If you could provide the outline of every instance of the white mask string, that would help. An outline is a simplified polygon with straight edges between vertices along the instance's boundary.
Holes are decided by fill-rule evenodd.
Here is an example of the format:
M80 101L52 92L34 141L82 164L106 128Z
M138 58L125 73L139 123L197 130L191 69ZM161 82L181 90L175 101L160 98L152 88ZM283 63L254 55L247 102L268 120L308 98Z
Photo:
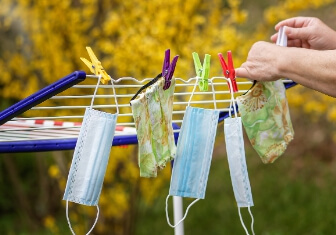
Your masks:
M93 103L98 89L99 85L102 75L100 73L97 84L95 88L95 89L91 102L90 109L92 109Z
M165 207L166 213L166 217L168 225L173 228L177 227L180 223L184 221L186 217L191 206L197 202L197 201L201 199L199 198L195 199L194 201L189 204L186 210L185 214L181 220L179 221L174 225L171 224L170 221L168 213L168 200L170 196L169 194L166 199L166 209Z
M90 109L92 109L93 103L96 96L97 91L99 86L102 75L100 73L98 80L93 96L91 102ZM111 83L113 92L115 100L116 108L117 111L116 114L119 114L119 109L118 105L119 106L117 101L117 97L113 81L112 82L112 78L110 79Z
M253 235L255 235L254 228L254 218L250 208L250 207L249 205L248 210L252 220L251 223L251 230ZM238 207L238 210L240 221L244 229L246 234L249 235L248 231L243 221L240 210L240 207Z
M117 114L119 114L119 105L117 99L117 95L115 89L114 83L112 77L111 79L110 82L111 80L112 89L114 94L115 102L116 106Z
M214 109L217 110L216 102L216 98L215 93L214 84L212 80L210 80L212 88L212 92L214 104Z
M188 102L187 106L190 106L191 101L196 89L196 87L198 83L199 77L196 77L196 81L194 85L193 89ZM212 92L214 104L214 108L215 110L217 109L216 102L216 98L215 94L214 85L211 79L210 83L211 81L212 88Z
M232 88L232 84L230 79L227 79L227 80L229 84L229 89L231 97L229 109L229 114L230 118L232 114L231 112L231 109L233 109L236 119L237 117L237 111L235 103L236 103L234 96L234 93Z
M240 221L245 231L246 235L249 235L248 231L245 225L241 215L240 208L239 206L238 209L238 210Z
M192 99L192 95L193 96L196 89L196 85L198 84L198 79L200 78L196 77L196 81L194 85L193 89L188 102L187 106L191 106L190 105Z
M66 216L69 227L73 235L76 235L72 228L68 213L68 199L66 202ZM91 228L86 234L87 235L89 235L91 233L95 226L98 220L99 216L99 208L97 204L96 208L97 206L97 213L95 221Z
M251 230L253 235L255 235L254 228L254 219L253 215L251 211L251 209L252 208L248 207L248 210L252 220L251 223Z

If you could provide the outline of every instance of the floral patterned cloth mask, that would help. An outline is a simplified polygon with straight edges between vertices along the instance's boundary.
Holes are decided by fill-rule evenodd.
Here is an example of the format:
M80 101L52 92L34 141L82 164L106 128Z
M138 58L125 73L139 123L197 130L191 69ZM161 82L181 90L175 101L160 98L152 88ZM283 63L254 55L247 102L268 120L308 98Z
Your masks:
M139 145L138 158L138 162L140 169L140 177L156 177L158 168L163 169L167 162L172 160L175 156L176 152L175 142L173 133L172 122L173 97L175 85L175 80L171 79L171 85L167 90L163 90L164 79L160 78L153 86L147 88L146 92L141 94L139 98L131 101L133 115L137 132L137 136Z
M261 158L264 163L273 163L277 158L283 154L286 149L289 142L293 139L294 133L290 117L288 105L285 92L285 88L281 80L269 82L258 82L244 95L237 97L237 101L243 124L250 142Z

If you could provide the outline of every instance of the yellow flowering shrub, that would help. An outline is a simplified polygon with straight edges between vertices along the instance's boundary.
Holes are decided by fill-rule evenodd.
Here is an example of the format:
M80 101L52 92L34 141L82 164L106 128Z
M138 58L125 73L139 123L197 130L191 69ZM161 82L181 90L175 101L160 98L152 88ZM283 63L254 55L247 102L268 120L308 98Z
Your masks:
M48 1L18 0L0 0L0 99L19 100L64 76L76 70L88 70L78 57L87 57L86 46L91 46L107 71L114 78L129 76L138 78L153 77L160 72L165 49L170 48L173 55L180 55L175 74L176 77L186 78L196 76L191 53L197 51L202 59L205 53L212 54L210 76L222 75L221 67L216 53L232 50L236 67L243 63L250 47L256 40L267 40L273 31L274 25L278 21L297 14L301 11L323 7L335 2L335 0L283 0L265 9L261 22L255 22L252 28L245 29L251 20L247 9L242 9L242 0L212 0L208 1L192 0L188 1L178 0L129 1L113 0L70 0ZM97 226L97 233L125 234L131 224L127 223L136 209L135 203L141 198L150 205L170 179L170 166L161 171L156 179L140 179L137 161L137 146L128 146L127 148L113 147L100 200L101 216ZM309 114L320 115L325 113L329 121L336 121L336 108L328 108L336 101L327 97L300 87L290 90L288 97L291 105L302 108ZM93 220L96 214L95 208L81 210L77 208L70 216L76 230L84 233L90 224L76 213L85 211ZM66 176L62 174L56 165L50 165L49 176L58 180L60 191L65 190ZM53 233L58 234L54 219L48 216L43 222ZM76 206L70 206L71 210Z

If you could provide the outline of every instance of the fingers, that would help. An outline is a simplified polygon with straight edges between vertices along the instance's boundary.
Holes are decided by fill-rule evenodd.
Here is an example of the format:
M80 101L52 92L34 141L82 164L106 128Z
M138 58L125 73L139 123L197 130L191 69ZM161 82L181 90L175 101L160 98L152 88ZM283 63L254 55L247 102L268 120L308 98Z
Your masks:
M307 40L295 39L296 38L291 39L293 38L288 38L287 44L287 48L288 47L308 48L307 49L311 48L311 47ZM275 43L276 43L278 35L278 33L275 34L271 36L271 40Z
M236 77L243 78L249 78L250 76L250 75L247 70L248 69L244 68L240 67L241 68L236 68L235 71Z
M302 41L299 39L294 39L292 40L288 40L287 45L289 47L302 47Z
M276 43L278 37L278 33L274 33L276 34L272 35L270 39L272 40L270 41L274 41L272 42Z
M308 40L311 34L308 32L310 31L306 29L308 28L296 28L286 27L285 32L288 38L294 39L307 40Z
M311 35L308 28L304 27L305 28L295 28L287 26L284 29L289 41L293 41L288 44L288 46L298 46L296 47L302 46L297 44L299 44L299 42L298 40L302 40L307 41ZM278 37L278 33L275 33L275 34L271 36L271 40L274 42L276 42ZM301 44L301 41L300 43Z
M275 26L275 30L277 30L278 31L281 26L286 26L294 28L300 28L305 26L308 25L312 18L310 17L295 17L291 18L281 21L276 25Z

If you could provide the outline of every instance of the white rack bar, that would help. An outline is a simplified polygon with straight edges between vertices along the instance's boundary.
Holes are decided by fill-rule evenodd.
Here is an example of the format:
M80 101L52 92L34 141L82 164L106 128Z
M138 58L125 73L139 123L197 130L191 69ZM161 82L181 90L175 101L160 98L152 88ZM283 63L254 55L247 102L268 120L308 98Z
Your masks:
M96 86L98 76L92 75L87 75L86 84L76 85L64 92L51 98L51 102L56 102L55 106L51 104L47 105L43 103L26 112L23 117L17 117L0 127L0 142L7 141L37 140L54 139L77 138L80 129L80 125L72 126L62 126L52 125L52 122L73 122L72 120L79 122L83 119L84 109L90 105L90 101L93 97L93 90ZM222 77L213 77L208 80L209 84L209 91L205 92L196 91L191 93L197 79L198 78L194 77L186 80L181 78L175 78L175 86L173 118L174 123L181 125L188 101L191 94L196 98L190 101L191 105L206 106L213 109L213 92L216 98L217 109L221 111L229 111L230 97L226 78ZM130 99L143 85L152 80L152 78L146 78L140 81L132 77L125 77L117 79L112 79L116 93L120 113L117 120L117 125L132 129L121 131L116 131L116 135L132 135L136 134L134 126L132 111L130 104ZM93 108L100 109L115 109L116 105L114 99L114 94L104 89L111 89L112 85L99 85L98 92L94 99L98 104L93 105ZM252 85L252 81L242 81L238 79L237 83L239 90L236 95L247 93L248 85ZM50 123L43 125L33 125L34 120L43 120ZM49 110L55 110L56 116L48 116ZM105 105L99 104L99 100L104 100ZM46 116L40 116L45 110ZM282 80L285 82L293 82L290 80ZM72 105L68 105L70 99ZM109 94L98 94L103 93L109 92ZM174 130L175 133L180 130ZM79 105L77 100L81 102ZM211 89L214 88L214 93Z

